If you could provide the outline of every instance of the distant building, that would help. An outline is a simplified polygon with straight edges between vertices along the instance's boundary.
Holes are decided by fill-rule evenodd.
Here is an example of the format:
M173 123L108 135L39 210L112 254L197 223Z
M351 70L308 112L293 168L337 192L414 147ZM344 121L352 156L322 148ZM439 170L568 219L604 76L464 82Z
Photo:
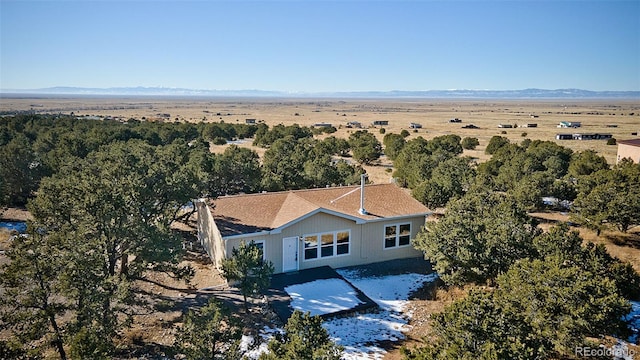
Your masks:
M346 125L347 128L362 128L362 124L360 122L354 121L350 121L352 122L348 122Z
M509 124L500 124L499 123L498 128L513 128L513 125Z
M389 120L376 120L372 122L373 126L387 126L389 122L387 121Z
M581 123L579 122L573 122L563 121L557 126L560 128L576 128L581 127Z
M462 120L458 118L452 118L454 119L450 119L449 122L452 123L458 123L462 122Z
M594 140L609 139L613 138L611 134L600 134L594 133L596 134L590 133L576 133L578 134L573 134L573 139L576 140Z
M256 119L251 118L247 118L246 120L245 118L245 124L256 124Z
M312 126L316 127L325 128L332 127L332 124L330 123L316 123Z
M622 140L617 142L618 147L617 156L617 162L625 158L629 158L636 163L640 165L640 139L631 139L629 140Z
M571 134L557 134L556 137L557 140L571 140L573 139L573 135Z
M418 123L410 123L410 128L414 129L418 129L422 128L422 125Z
M532 114L529 116L532 118L537 118L540 116Z
M526 124L522 127L529 128L537 128L538 126L538 124L536 123L530 123Z

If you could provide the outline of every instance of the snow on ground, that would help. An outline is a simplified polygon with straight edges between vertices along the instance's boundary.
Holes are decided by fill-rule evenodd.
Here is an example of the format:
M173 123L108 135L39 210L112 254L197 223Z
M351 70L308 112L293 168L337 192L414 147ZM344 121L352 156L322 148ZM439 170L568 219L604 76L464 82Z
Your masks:
M351 317L345 317L332 319L325 322L324 326L334 341L345 348L343 359L381 359L387 351L376 345L383 341L398 341L404 339L404 333L410 329L408 322L411 314L403 313L410 294L422 287L424 283L433 281L437 278L437 274L424 275L420 274L413 274L393 275L381 277L360 277L358 273L338 270L341 275L379 305L380 310L355 315Z
M324 279L305 283L288 286L284 288L292 299L291 304L291 308L305 312L309 312L313 316L334 313L339 311L351 309L362 303L357 297L356 291L348 284L340 279Z
M378 345L383 341L398 341L404 339L404 333L411 328L408 324L411 314L404 312L410 294L419 289L426 283L437 279L437 274L414 274L392 275L380 277L367 277L353 271L337 270L343 277L377 303L380 308L348 316L326 320L323 325L333 340L345 348L343 359L351 360L370 359L382 359L386 351ZM340 279L327 279L292 286L284 288L292 298L292 306L298 310L320 313L329 313L354 307L360 303L351 287ZM265 328L261 333L262 344L245 353L253 360L266 350L266 343L277 330ZM243 339L244 348L248 348L253 339Z

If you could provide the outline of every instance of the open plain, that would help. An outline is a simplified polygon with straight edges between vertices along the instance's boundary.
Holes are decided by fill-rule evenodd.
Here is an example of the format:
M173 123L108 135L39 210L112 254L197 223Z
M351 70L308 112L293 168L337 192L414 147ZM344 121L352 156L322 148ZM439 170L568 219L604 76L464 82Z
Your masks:
M328 123L339 129L335 136L346 137L356 129L346 127L348 122L360 122L364 128L370 128L373 121L379 120L388 121L388 126L384 126L386 131L397 133L404 129L410 130L410 137L421 136L427 139L446 134L457 134L463 137L477 137L481 145L475 150L464 153L485 161L484 149L491 137L495 135L505 136L513 142L519 142L526 138L534 140L551 140L577 151L592 149L604 156L611 165L616 161L616 146L606 145L606 140L555 140L556 134L589 133L610 134L618 140L633 138L640 129L640 102L636 99L509 99L404 99L396 98L370 99L250 98L149 97L113 97L21 96L15 95L0 97L0 113L19 111L31 111L37 113L60 113L81 116L109 117L124 120L132 118L149 121L178 122L211 122L244 123L249 118L272 126L281 123L285 125L297 124L311 126L317 123ZM561 121L580 122L582 126L578 128L561 129L557 127ZM410 129L410 123L421 124L421 129ZM378 128L372 131L382 140ZM462 128L473 124L478 128ZM498 128L502 124L513 128ZM461 122L448 122L457 118ZM534 123L538 127L525 127Z

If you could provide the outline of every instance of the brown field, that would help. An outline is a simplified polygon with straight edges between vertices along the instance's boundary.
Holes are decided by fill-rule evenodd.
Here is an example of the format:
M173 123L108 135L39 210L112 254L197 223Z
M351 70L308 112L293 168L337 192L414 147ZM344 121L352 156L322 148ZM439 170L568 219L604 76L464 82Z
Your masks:
M347 137L352 130L345 127L347 122L358 121L368 128L373 120L388 120L387 131L399 133L403 128L409 130L412 137L421 136L427 139L446 134L476 137L480 140L479 148L466 154L485 160L484 149L491 137L495 135L507 136L512 142L521 142L525 137L530 139L551 140L578 151L592 149L600 153L611 163L615 162L617 147L608 145L602 140L579 141L575 140L555 140L556 133L609 133L619 140L633 138L632 132L640 132L640 102L636 100L582 100L578 99L546 100L503 100L491 99L469 100L429 99L317 99L251 98L234 99L228 98L176 98L142 97L114 98L34 98L0 98L0 112L15 110L83 115L108 116L126 119L130 118L166 121L213 122L244 123L247 118L257 119L271 126L281 123L286 125L297 124L311 126L315 123L330 123L340 130L334 135ZM558 129L559 121L575 121L583 123L579 129ZM410 122L420 123L423 127L415 134L409 127ZM510 129L499 129L498 124L511 124L519 127ZM475 124L480 129L461 129L466 124ZM538 128L522 128L526 123L536 123ZM462 123L448 123L451 118L460 118ZM375 133L381 140L382 136L375 129Z

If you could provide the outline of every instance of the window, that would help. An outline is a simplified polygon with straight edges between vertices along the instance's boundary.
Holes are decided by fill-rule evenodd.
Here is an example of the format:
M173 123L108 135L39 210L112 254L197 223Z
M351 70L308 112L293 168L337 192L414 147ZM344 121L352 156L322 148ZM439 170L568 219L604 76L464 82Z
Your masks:
M317 235L307 235L305 236L304 237L304 243L305 251L304 256L305 260L308 259L314 259L318 257L318 239Z
M350 233L347 229L343 231L339 231L305 235L303 236L305 247L304 260L309 260L339 256L349 254L350 242Z
M408 223L404 224L399 224L389 225L385 226L384 241L384 247L385 249L397 247L401 247L410 245L411 229L411 224Z

